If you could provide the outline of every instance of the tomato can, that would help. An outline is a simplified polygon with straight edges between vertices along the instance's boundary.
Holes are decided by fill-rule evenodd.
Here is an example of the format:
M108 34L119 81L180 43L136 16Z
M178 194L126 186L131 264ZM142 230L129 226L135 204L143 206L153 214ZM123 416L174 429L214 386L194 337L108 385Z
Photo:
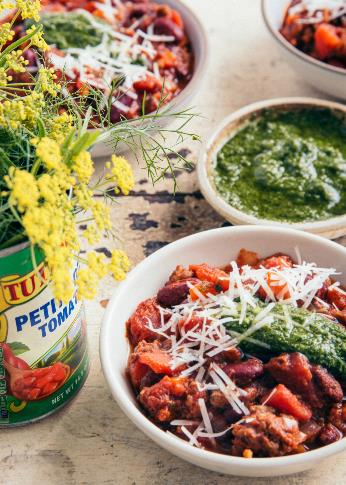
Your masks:
M89 371L89 363L86 332L86 324L82 302L77 300L76 291L68 303L64 303L55 299L48 281L49 277L42 252L36 248L33 253L27 243L12 248L0 251L0 427L23 425L40 419L56 411L72 399L83 386ZM77 266L72 273L75 281Z

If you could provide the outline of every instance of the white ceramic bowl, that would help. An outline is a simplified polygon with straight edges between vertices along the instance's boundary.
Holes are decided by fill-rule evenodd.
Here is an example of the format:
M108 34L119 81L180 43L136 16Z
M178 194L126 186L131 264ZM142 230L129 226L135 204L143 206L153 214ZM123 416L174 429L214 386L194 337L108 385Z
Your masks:
M279 98L258 102L248 105L225 118L214 132L206 144L201 151L198 164L198 177L201 190L203 194L212 207L226 219L234 224L269 224L280 227L288 227L308 231L332 239L346 234L346 214L322 221L301 223L287 223L262 219L253 216L234 208L225 201L219 194L213 182L213 174L217 153L228 140L247 122L250 117L261 113L261 111L269 108L278 109L292 109L308 107L316 107L329 108L341 116L346 117L346 106L340 103L312 98L288 97L290 98Z
M298 246L303 258L309 261L314 261L323 266L335 266L343 273L340 277L341 283L346 284L346 249L330 241L304 232L288 229L280 229L272 227L244 226L242 227L229 227L202 232L176 241L159 250L139 264L119 287L110 301L101 327L100 346L101 361L104 374L113 396L125 414L132 420L135 425L162 447L183 459L202 467L222 473L254 477L265 476L274 476L299 472L320 464L321 460L346 449L346 439L304 454L273 458L262 458L248 459L223 455L192 447L187 442L166 433L147 419L140 409L126 374L126 368L129 351L129 347L125 332L125 323L139 302L156 294L158 290L164 283L177 264L186 265L193 263L208 262L215 265L224 264L235 258L239 249L244 247L257 252L263 257L276 252L283 252L295 256L294 247Z
M208 69L209 49L208 44L208 37L204 27L195 13L182 0L153 0L157 3L163 3L168 5L177 10L181 15L185 25L186 31L190 40L194 57L194 62L193 75L190 81L183 90L160 110L161 113L169 108L172 112L179 112L184 109L188 108L193 98L197 93L201 86L206 73ZM96 145L91 152L94 157L108 156L113 152L111 143L103 142ZM160 119L158 125L162 127L171 123L174 118L168 116ZM120 144L117 148L117 153L128 150L127 144Z
M287 0L262 0L262 15L268 30L276 42L282 54L296 71L300 78L304 80L319 90L329 94L331 96L346 99L346 70L341 68L336 67L315 59L297 49L293 46L283 37L279 31L281 27L287 7L291 1Z

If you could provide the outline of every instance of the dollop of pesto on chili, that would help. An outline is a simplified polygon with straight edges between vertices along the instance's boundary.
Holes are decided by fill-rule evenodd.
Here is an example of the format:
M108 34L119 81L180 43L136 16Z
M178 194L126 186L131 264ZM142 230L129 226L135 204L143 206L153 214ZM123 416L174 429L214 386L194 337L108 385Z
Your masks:
M321 220L346 213L346 121L338 117L328 109L306 108L290 111L267 110L249 122L228 141L218 153L214 173L215 185L221 196L232 206L242 211L260 218L291 222L297 222Z

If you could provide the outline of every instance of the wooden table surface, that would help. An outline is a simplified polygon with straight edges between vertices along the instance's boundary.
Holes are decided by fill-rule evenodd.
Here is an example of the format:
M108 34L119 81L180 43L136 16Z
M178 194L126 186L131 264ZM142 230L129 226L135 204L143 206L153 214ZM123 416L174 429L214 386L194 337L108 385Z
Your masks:
M112 295L115 285L109 278L103 284L97 299L86 304L91 360L91 370L85 386L76 399L62 411L38 423L21 428L0 431L0 483L6 485L104 484L135 485L184 484L195 485L242 485L253 483L253 479L225 476L195 467L169 454L141 433L120 410L111 397L104 379L99 362L98 339L105 301ZM193 120L191 128L205 138L221 119L232 111L248 103L267 98L297 95L322 96L299 79L280 56L265 29L261 18L259 0L185 0L198 13L208 32L211 44L211 63L205 84L194 100L195 107L205 118ZM112 216L122 242L134 264L169 242L195 232L228 224L204 200L198 188L196 173L177 173L178 187L176 195L172 196L172 179L153 187L147 182L145 169L135 166L137 185L129 197L120 199L119 204L113 209ZM304 474L270 479L256 479L256 484L295 485L340 485L346 483L345 452ZM192 160L196 160L199 144L181 147ZM96 249L106 253L113 242L104 241ZM97 163L102 168L102 160Z

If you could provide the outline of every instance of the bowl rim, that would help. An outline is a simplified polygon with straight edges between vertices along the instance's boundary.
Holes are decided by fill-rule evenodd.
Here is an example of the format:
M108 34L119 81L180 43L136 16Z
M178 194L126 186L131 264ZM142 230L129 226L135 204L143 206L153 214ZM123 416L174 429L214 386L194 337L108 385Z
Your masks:
M302 60L309 63L318 68L321 68L331 73L334 73L346 77L346 69L331 65L319 60L312 57L304 53L290 44L281 33L277 29L273 27L268 17L268 6L271 0L261 0L261 8L262 16L268 30L274 39L291 53ZM290 2L287 0L287 4Z
M169 121L171 114L168 112L174 109L175 105L184 105L187 100L193 97L206 78L206 75L210 61L210 40L206 28L199 17L192 8L187 5L183 0L168 0L168 3L174 5L174 8L182 15L183 21L187 16L195 25L198 38L197 42L200 44L200 58L198 63L196 63L195 50L190 34L189 39L194 57L194 61L193 70L191 78L183 89L167 103L162 105L160 109L146 115L155 117L156 114L161 114L167 110L167 118ZM166 0L152 0L153 2L160 3L165 3ZM98 128L89 128L88 131L95 132L99 130ZM138 120L134 119L131 124L135 125L138 123ZM103 143L108 142L102 138L99 143ZM156 121L160 124L160 118ZM116 127L117 123L112 126Z
M249 460L245 458L221 454L194 447L183 440L162 430L148 419L134 403L130 397L130 391L125 393L119 379L119 374L113 367L112 363L115 353L109 349L109 339L110 328L114 324L113 316L116 312L117 306L123 304L123 294L126 294L127 289L141 272L147 272L150 267L155 267L161 258L170 253L172 247L183 249L185 244L192 241L198 242L200 239L212 237L217 234L241 233L249 234L250 237L259 232L270 234L278 230L272 226L236 226L213 229L193 234L177 240L160 249L140 262L135 268L131 270L126 279L117 288L111 298L102 321L99 341L102 370L113 397L121 409L137 427L160 446L172 453L193 463L197 463L206 468L215 470L217 466L231 470L233 464L237 469L244 468L261 473L261 471L270 468L279 469L285 467L305 465L330 456L346 450L346 438L326 446L300 454L281 457L261 458L253 458ZM312 243L318 242L346 255L346 248L332 241L316 235L290 228L280 228L280 233L295 235L300 238ZM124 338L126 338L124 321ZM282 473L278 469L278 474Z
M229 220L235 220L240 224L272 225L278 227L286 227L308 231L317 232L326 232L336 230L346 225L346 213L320 221L316 221L293 223L260 218L246 213L233 207L223 199L214 186L208 171L211 164L211 159L220 148L230 139L231 133L236 130L232 129L226 130L229 126L237 121L258 111L266 109L275 109L286 106L304 106L328 108L335 112L343 112L346 116L346 105L338 102L309 97L279 97L255 102L245 106L233 112L224 118L215 129L207 141L201 148L198 160L197 173L200 187L203 194L211 206L224 217Z

